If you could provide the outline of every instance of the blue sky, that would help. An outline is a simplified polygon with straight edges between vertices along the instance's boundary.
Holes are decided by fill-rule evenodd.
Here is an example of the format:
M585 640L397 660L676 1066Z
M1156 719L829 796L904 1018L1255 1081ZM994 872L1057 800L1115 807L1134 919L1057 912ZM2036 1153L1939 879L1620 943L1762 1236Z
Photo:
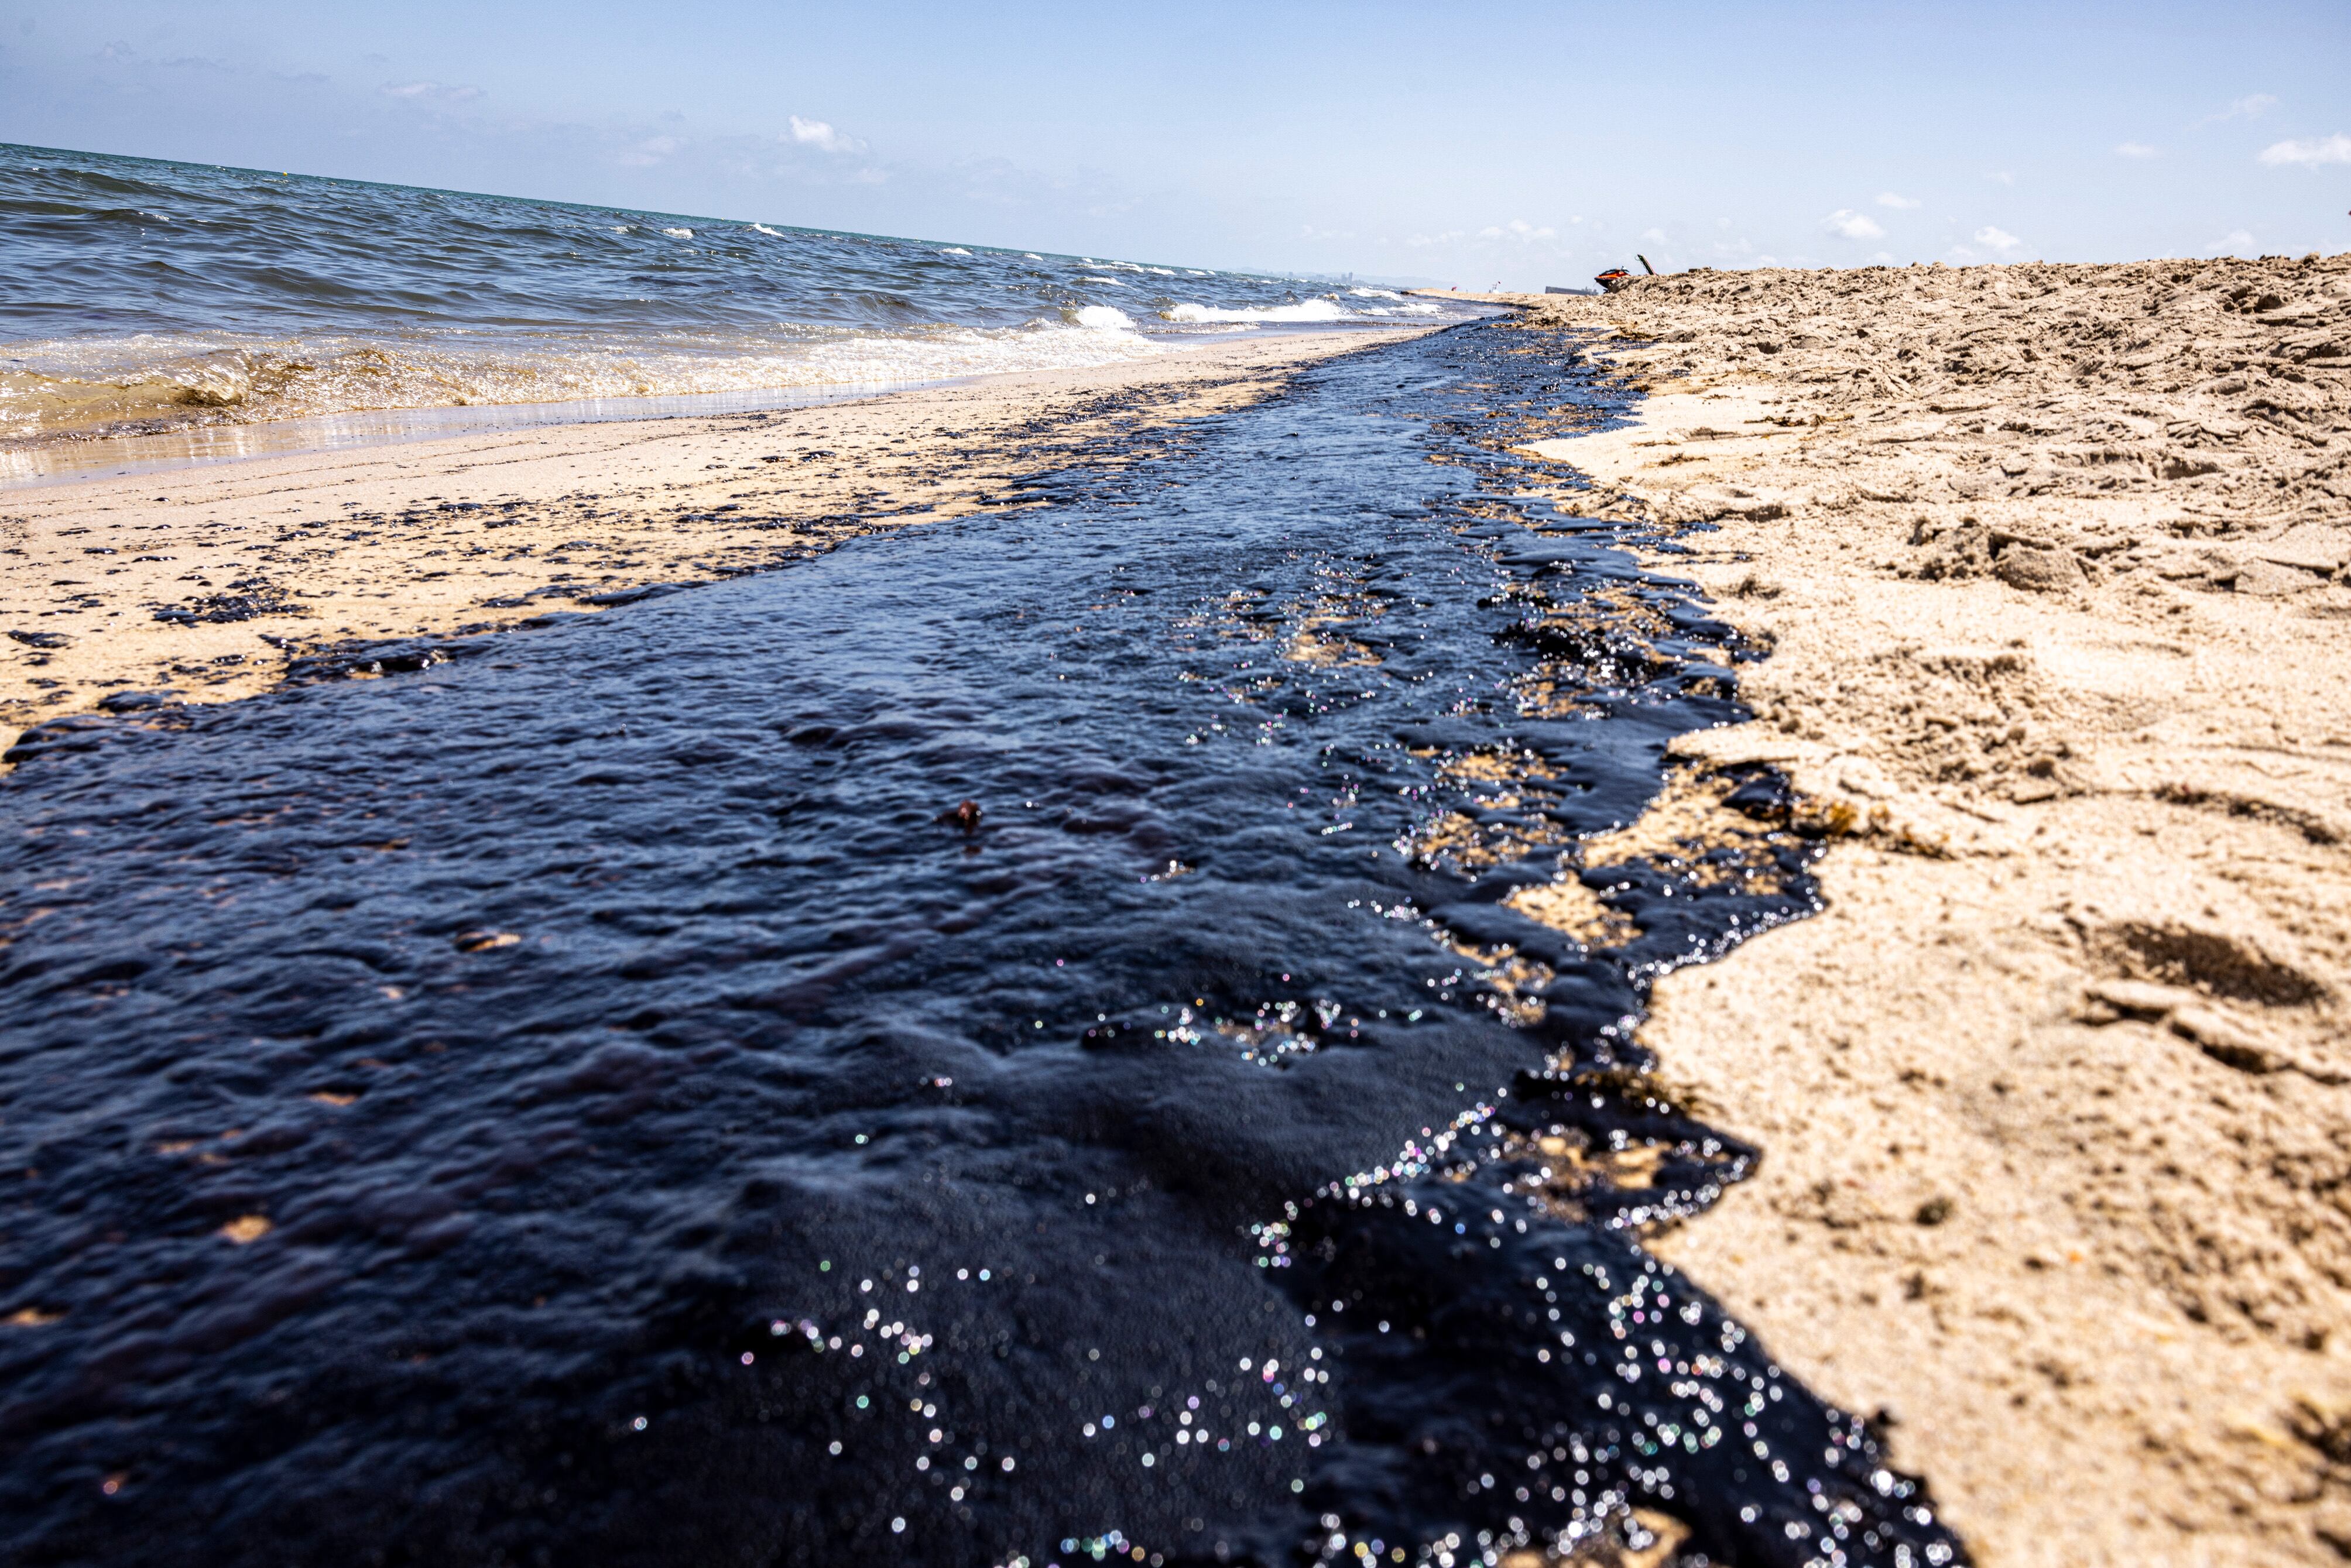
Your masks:
M1575 283L1642 250L1661 267L2351 251L2351 4L1938 5L809 5L725 0L540 5L413 0L397 6L0 0L0 141L1195 265L1407 275L1468 286Z

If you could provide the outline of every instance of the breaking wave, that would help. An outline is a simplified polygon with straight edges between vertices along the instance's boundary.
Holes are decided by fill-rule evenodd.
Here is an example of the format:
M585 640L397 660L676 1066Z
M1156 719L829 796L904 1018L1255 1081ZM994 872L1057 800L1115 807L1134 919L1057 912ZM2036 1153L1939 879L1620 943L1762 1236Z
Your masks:
M0 442L89 434L127 434L356 412L669 396L759 390L904 383L1009 371L1088 368L1156 356L1175 345L1140 335L1132 319L1112 307L1088 306L1071 311L1069 320L1040 320L1008 329L936 328L889 335L849 331L809 332L772 340L711 343L651 340L486 344L475 340L420 340L387 343L350 338L191 342L149 364L91 365L88 345L44 343L10 346L50 368L0 367Z
M1161 313L1165 320L1181 324L1229 323L1300 325L1303 324L1358 322L1410 316L1436 317L1447 314L1447 307L1426 300L1405 302L1405 297L1390 291L1358 288L1350 290L1351 296L1400 301L1396 307L1349 307L1334 298L1322 297L1289 304L1225 308L1182 302Z

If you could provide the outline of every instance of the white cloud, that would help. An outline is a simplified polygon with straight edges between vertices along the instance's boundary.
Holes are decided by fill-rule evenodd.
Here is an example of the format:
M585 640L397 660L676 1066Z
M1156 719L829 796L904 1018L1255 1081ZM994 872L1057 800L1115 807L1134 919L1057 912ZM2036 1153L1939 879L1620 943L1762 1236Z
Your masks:
M671 136L659 136L642 142L620 156L618 161L623 167L649 167L659 163L683 149L686 144L682 139Z
M2269 94L2256 93L2232 101L2227 109L2198 121L2199 125L2216 123L2238 118L2251 119L2257 118L2278 101L2276 98Z
M2016 236L1995 226L1988 225L1978 230L1972 237L1977 244L2001 254L2005 254L2019 247L2022 242Z
M2310 167L2337 163L2351 163L2351 136L2337 134L2322 139L2282 141L2265 149L2259 155L2259 162L2265 165L2276 166L2297 165Z
M392 98L416 100L428 99L451 102L466 102L484 96L484 89L475 86L444 87L433 81L419 81L402 84L385 84L380 89L382 95Z
M1904 210L1916 209L1923 204L1920 200L1907 197L1892 192L1886 192L1879 194L1876 199L1877 204L1890 209Z
M1652 227L1643 231L1640 236L1643 240L1665 243L1667 237L1660 228Z
M1556 230L1549 225L1538 227L1522 219L1514 218L1505 225L1489 225L1478 231L1478 237L1488 240L1515 239L1522 244L1555 237Z
M1840 209L1823 220L1826 227L1848 239L1858 241L1882 239L1886 232L1878 224L1867 216L1847 209Z
M2243 256L2252 252L2255 243L2252 235L2247 231L2239 228L2207 248L2210 254Z
M2158 155L2158 149L2149 144L2127 141L2116 145L2113 151L2116 155L2135 159L2150 159Z
M2011 171L1988 172L1985 177L1990 180L2006 185L2012 186L2015 183L2015 175Z
M789 139L797 144L815 147L829 153L862 152L863 144L840 132L828 122L808 119L793 114L789 117Z

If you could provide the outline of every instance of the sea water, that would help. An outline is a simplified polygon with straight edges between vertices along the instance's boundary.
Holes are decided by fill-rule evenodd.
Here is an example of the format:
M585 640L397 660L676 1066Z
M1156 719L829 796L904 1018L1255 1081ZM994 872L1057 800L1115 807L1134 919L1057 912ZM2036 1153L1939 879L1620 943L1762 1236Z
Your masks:
M731 394L730 406L779 391L893 385L985 373L1108 365L1253 331L1426 323L1466 315L1468 308L1376 289L1232 273L1197 266L1062 255L799 227L773 214L723 218L638 211L0 144L0 444L165 433L381 411L573 403ZM572 418L646 412L589 406Z

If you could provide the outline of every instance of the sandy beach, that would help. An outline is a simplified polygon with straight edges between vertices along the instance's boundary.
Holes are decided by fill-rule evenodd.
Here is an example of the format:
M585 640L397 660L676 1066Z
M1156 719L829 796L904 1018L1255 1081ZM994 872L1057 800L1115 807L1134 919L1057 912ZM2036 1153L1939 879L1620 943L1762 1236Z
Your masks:
M1526 442L1577 511L1677 525L1677 546L1647 564L1695 581L1769 657L1739 674L1754 722L1695 737L1659 811L1577 852L1584 867L1652 856L1721 826L1710 768L1761 761L1786 768L1817 831L1824 912L1660 980L1643 1034L1676 1098L1765 1153L1759 1171L1701 1219L1650 1238L1815 1390L1875 1424L1985 1564L2325 1563L2351 1555L2351 1049L2342 1040L2351 969L2351 257L2333 260L1677 274L1602 298L1510 296L1531 353L1585 356L1639 399L1625 427L1575 434L1588 409L1527 420ZM489 633L788 563L861 534L1022 502L1028 480L1067 465L1116 465L1181 441L1183 421L1276 395L1301 367L1391 337L1362 331L1249 340L1105 369L998 377L815 408L525 431L101 479L0 494L0 628L13 639L0 696L0 741L60 716L249 696L292 680L368 678L451 637ZM1600 947L1623 935L1573 878L1517 906Z
M1020 481L1064 465L1126 462L1153 446L1144 433L1275 393L1299 368L1396 335L1360 331L1250 339L1110 367L993 376L802 409L534 429L286 457L260 458L0 492L0 630L11 639L0 684L0 748L31 724L99 708L237 699L295 678L367 678L382 666L381 643L423 639L394 658L430 657L431 639L505 630L551 612L593 613L656 589L769 570L863 533L1018 502Z
M1631 428L1534 443L1585 510L1688 525L1656 567L1698 580L1728 619L1773 649L1740 683L1756 721L1699 736L1687 766L1766 760L1786 768L1832 841L1819 867L1826 911L1661 982L1643 1033L1670 1085L1765 1155L1758 1176L1655 1248L1721 1298L1799 1377L1879 1425L1985 1564L2325 1563L2351 1554L2351 1069L2344 1002L2351 965L2351 257L1698 274L1641 278L1610 298L1518 297L1524 328L1646 392Z

